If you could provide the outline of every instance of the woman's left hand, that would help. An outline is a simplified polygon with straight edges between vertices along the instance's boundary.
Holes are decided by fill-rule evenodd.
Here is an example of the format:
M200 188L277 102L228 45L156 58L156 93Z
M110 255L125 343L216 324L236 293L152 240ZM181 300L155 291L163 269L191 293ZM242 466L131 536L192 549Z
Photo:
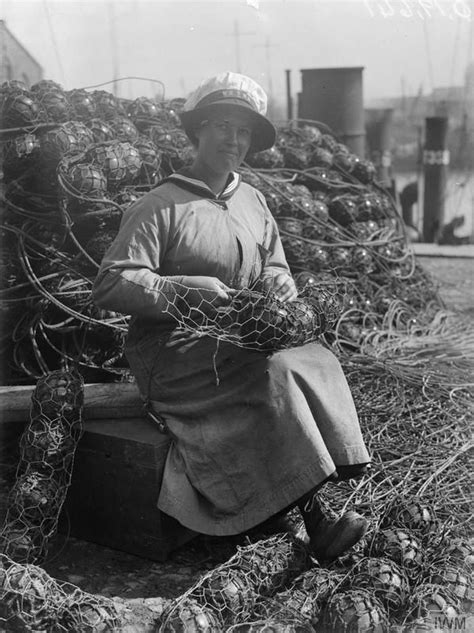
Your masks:
M263 287L265 291L272 291L280 301L285 302L292 301L297 298L297 291L295 283L292 277L286 273L280 273L274 277L266 278L263 283Z

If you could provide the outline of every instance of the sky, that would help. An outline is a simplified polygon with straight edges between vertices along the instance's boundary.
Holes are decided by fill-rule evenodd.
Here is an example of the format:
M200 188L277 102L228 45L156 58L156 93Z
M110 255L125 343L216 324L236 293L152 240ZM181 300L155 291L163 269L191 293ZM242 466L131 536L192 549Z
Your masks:
M126 98L146 96L185 97L204 78L226 70L241 72L254 78L278 100L286 100L286 70L290 71L292 95L301 90L301 69L332 67L363 67L363 89L365 102L378 98L430 92L435 87L463 84L465 68L473 58L473 2L469 0L240 0L185 1L181 0L0 0L0 16L14 35L42 65L45 78L59 82L66 89L97 86L113 91L113 78L121 78L115 85L119 95Z

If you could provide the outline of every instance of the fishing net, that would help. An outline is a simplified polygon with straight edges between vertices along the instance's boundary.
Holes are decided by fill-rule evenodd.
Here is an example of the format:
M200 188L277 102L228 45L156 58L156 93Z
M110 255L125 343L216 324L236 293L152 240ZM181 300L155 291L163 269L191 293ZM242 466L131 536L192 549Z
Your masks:
M324 620L327 631L337 633L342 630L348 633L385 633L388 629L388 617L382 605L369 593L361 589L354 589L335 594L331 597L326 606L324 616Z
M172 316L182 328L194 332L232 343L245 348L271 352L291 347L296 347L318 339L333 326L342 310L344 294L336 284L329 285L309 284L301 291L298 299L288 303L282 303L272 291L262 292L246 289L236 292L228 306L217 308L206 290L192 289L173 281L171 293L168 289L166 295L169 299L164 311Z
M434 509L430 509L423 503L421 499L406 499L400 496L395 495L388 506L383 516L383 520L381 526L387 528L391 526L396 526L408 528L413 533L417 535L421 540L425 542L439 530L439 524Z
M169 606L161 617L161 631L192 630L187 622L189 618L196 618L196 604L205 612L198 612L199 617L205 618L210 622L209 626L227 626L251 620L258 611L257 602L260 597L271 597L275 594L310 564L309 554L303 542L289 534L278 534L272 537L260 540L242 547L227 561L206 574L192 587Z
M2 119L4 127L10 127L27 126L37 124L42 120L39 105L28 91L7 88L2 91Z
M413 256L393 195L377 183L373 164L354 155L322 123L297 121L280 123L277 146L249 157L241 170L242 179L261 191L277 223L299 295L295 304L281 304L271 291L236 284L230 305L217 308L205 293L165 284L166 311L183 329L268 354L317 340L337 353L351 388L367 444L374 458L372 471L360 481L329 485L321 491L322 501L341 513L351 505L372 520L367 536L331 569L321 568L290 535L252 541L169 604L163 615L134 611L132 604L108 600L52 579L36 565L47 554L67 488L80 431L80 419L69 415L68 395L78 384L64 367L77 367L86 382L125 381L131 377L122 351L129 318L94 307L89 295L100 260L117 233L124 211L168 174L192 161L194 151L178 122L182 101L122 100L105 91L65 90L48 80L29 90L19 82L7 82L0 87L4 165L5 187L1 195L0 316L2 327L0 342L4 384L43 384L21 442L21 459L8 501L8 515L2 533L0 621L10 630L102 630L138 625L164 631L228 630L239 631L371 630L387 630L387 612L396 626L415 631L433 627L435 606L442 615L466 612L472 603L472 547L468 540L472 514L470 467L474 350L474 335L469 323L445 311L436 283ZM442 592L445 585L456 599Z
M454 595L459 602L462 611L467 613L471 612L474 601L474 591L472 573L468 570L456 567L454 563L444 562L437 569L433 569L431 576L427 575L428 583L443 587L448 590L450 595Z
M377 534L371 550L376 555L384 555L391 558L395 561L412 577L414 577L421 572L423 563L423 550L421 542L412 534L408 530L394 529L380 530Z
M346 371L350 380L357 374L356 402L364 404L364 421L368 429L367 437L375 457L374 472L356 484L340 484L320 493L334 508L342 511L348 503L374 518L367 540L332 568L321 568L310 558L302 543L288 535L259 540L241 548L228 560L206 573L189 590L169 604L162 616L156 615L147 621L161 631L214 630L267 631L342 630L388 630L387 617L407 631L429 630L440 617L454 618L468 612L472 598L472 548L466 537L460 536L469 525L470 515L468 462L463 463L463 438L453 428L462 425L460 400L451 400L447 394L435 409L433 395L429 409L417 383L421 376L408 374L414 384L412 392L406 382L387 367L385 376L371 367L353 363ZM113 602L72 589L73 599L64 599L65 588L45 575L31 588L30 577L36 578L34 566L25 564L24 582L15 594L7 584L9 612L1 617L8 622L59 621L68 623L64 630L81 630L78 624L93 625L99 630L114 618L121 625L132 618L135 625L145 621L144 613L130 613L130 605ZM418 420L423 416L423 432L407 420L407 411ZM453 444L451 453L447 454L443 434L448 434ZM397 527L382 535L391 515ZM386 451L382 470L377 467L377 460ZM54 450L48 460L55 464ZM376 380L375 390L366 388Z
M400 612L404 606L408 597L410 587L408 578L404 570L404 566L399 565L389 558L379 557L374 557L370 558L362 558L356 565L354 569L353 584L357 587L372 592L390 614Z
M20 441L21 453L15 481L9 495L7 516L0 535L1 551L18 562L36 563L44 561L51 537L55 535L60 511L65 500L71 477L75 450L82 432L83 378L75 372L59 370L39 379L32 396L30 419Z
M119 99L109 92L104 90L96 90L92 92L95 105L95 112L98 117L107 121L124 115L125 111L124 107Z
M73 109L76 119L81 120L88 121L94 118L96 110L95 102L92 95L85 90L81 89L73 89L65 93Z
M62 353L76 361L87 379L115 381L128 378L128 367L122 352L128 318L102 313L99 319L93 306L86 301L101 258L118 231L123 211L173 171L190 162L194 150L178 122L183 100L155 101L142 96L132 101L121 100L106 91L65 90L57 83L46 80L28 89L9 81L1 87L2 112L6 126L36 124L34 128L6 133L5 171L6 182L1 223L6 240L13 243L17 274L27 278L0 287L0 297L10 312L23 312L26 288L33 307L16 332L11 332L14 343L8 343L8 383L29 382L58 367ZM300 292L300 302L293 307L281 306L271 294L234 285L240 292L229 308L210 317L211 306L182 301L180 306L168 306L183 327L264 351L272 351L318 339L332 345L335 336L339 347L357 349L367 332L384 330L384 319L394 302L404 302L406 319L416 319L420 310L440 308L436 286L415 261L405 237L403 224L391 195L374 181L371 164L354 156L325 126L314 123L289 122L279 125L279 139L275 147L250 157L241 170L243 180L260 189L279 226L284 248ZM39 218L53 229L65 227L67 239L54 245L25 223ZM321 296L305 294L300 276L316 284ZM95 343L109 329L100 352Z
M56 631L60 632L81 631L103 631L112 629L123 621L123 608L112 600L84 592L74 585L56 581L41 568L32 564L24 565L16 562L4 554L0 554L0 623L4 622L7 631Z
M459 601L455 595L447 588L442 587L438 585L427 583L420 583L414 590L410 598L408 608L407 617L424 618L422 620L434 623L441 620L445 617L454 620L461 612L461 606Z

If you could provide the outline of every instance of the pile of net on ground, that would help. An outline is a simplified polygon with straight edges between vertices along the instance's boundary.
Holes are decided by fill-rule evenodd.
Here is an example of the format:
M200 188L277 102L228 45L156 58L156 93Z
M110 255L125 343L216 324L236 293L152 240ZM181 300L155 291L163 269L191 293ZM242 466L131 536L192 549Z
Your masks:
M329 566L321 566L310 557L301 556L300 543L287 534L250 544L203 578L166 608L159 623L162 631L194 630L195 622L205 623L210 631L315 631L321 633L418 633L470 628L474 595L472 580L474 553L472 545L472 505L470 468L472 449L472 396L464 380L472 375L474 355L474 331L470 325L444 313L432 328L431 336L416 336L416 330L375 339L368 337L358 353L343 356L342 362L360 415L364 435L373 458L372 472L358 482L328 484L319 494L328 513L340 514L349 508L357 510L370 519L370 529L350 554Z
M128 369L122 353L127 318L99 310L90 301L90 290L100 259L116 233L124 209L163 177L190 161L193 153L176 117L181 102L119 101L108 92L67 91L47 80L28 90L12 81L1 88L5 178L1 224L1 350L4 384L37 383L31 418L21 441L21 458L1 536L0 619L10 630L93 631L114 630L213 631L258 631L385 632L391 626L410 633L462 625L472 602L472 549L468 542L471 517L469 468L474 352L473 326L444 310L433 283L413 258L392 197L375 183L373 165L355 157L322 125L282 125L277 147L249 158L242 177L261 189L276 219L301 296L293 306L280 304L273 295L251 288L240 289L229 308L215 312L208 306L187 305L184 290L168 308L181 326L267 353L318 339L339 356L352 390L374 466L371 474L359 482L326 486L321 495L334 510L357 509L372 520L368 535L351 555L328 567L320 567L300 541L289 535L253 539L158 615L123 601L94 596L70 584L54 580L38 566L47 554L72 470L74 453L81 434L81 381L128 379Z
M167 175L192 161L193 149L179 124L180 100L156 101L142 97L125 102L106 91L64 90L56 83L44 79L28 89L14 80L0 87L3 163L5 182L0 219L0 301L2 325L0 351L3 385L30 382L71 362L80 367L87 382L128 379L128 367L122 351L128 318L98 309L90 300L90 290L102 256L116 234L124 210ZM391 195L374 181L374 165L353 155L323 124L282 124L275 148L248 157L248 163L242 169L243 179L261 189L278 223L287 257L302 295L298 304L282 306L271 293L259 292L257 288L243 289L228 311L210 317L205 305L193 310L181 299L179 310L173 303L169 309L182 327L197 329L217 338L226 338L240 345L270 351L324 338L329 345L357 349L366 333L383 328L383 322L394 301L405 306L403 325L414 319L428 319L440 305L432 282L417 264L404 236L404 228Z
M446 630L449 626L467 630L468 615L473 599L471 579L473 558L473 549L462 539L451 540L447 534L440 535L437 545L445 547L443 554L433 555L431 542L436 538L436 518L427 507L414 499L409 504L399 503L390 505L381 518L378 532L359 545L357 554L329 567L322 567L313 560L304 542L289 534L279 534L240 546L235 554L206 574L185 593L173 600L163 601L160 613L134 601L106 598L83 591L76 586L54 580L38 566L19 564L0 553L0 621L5 621L9 631L108 631L186 633L231 631L252 632L388 633L392 631L411 633Z
M412 633L458 629L468 630L473 600L472 571L474 552L470 538L472 519L470 463L472 411L472 399L464 381L473 367L474 332L452 314L439 314L430 336L394 330L390 336L372 333L357 352L341 358L360 415L363 432L373 458L372 472L359 481L327 485L319 494L327 511L336 515L350 507L370 518L370 529L355 549L331 565L322 566L310 555L299 515L292 513L294 533L280 533L268 538L256 530L241 539L243 543L228 560L220 561L183 595L151 607L153 600L138 602L92 594L74 585L56 580L39 567L47 555L72 472L74 453L82 431L83 378L78 373L59 370L39 379L33 393L30 420L21 439L21 457L10 495L7 518L0 534L0 620L8 631L122 631L132 632L263 631L338 633Z

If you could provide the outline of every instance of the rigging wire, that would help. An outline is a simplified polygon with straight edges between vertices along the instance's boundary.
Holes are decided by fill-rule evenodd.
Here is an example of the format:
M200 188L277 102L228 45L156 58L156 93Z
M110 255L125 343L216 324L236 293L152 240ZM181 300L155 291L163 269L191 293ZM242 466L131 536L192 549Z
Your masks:
M159 80L145 77L133 76L123 77L115 78L109 81L87 86L82 86L81 89L87 90L101 87L115 83L120 81L131 80L137 80L151 82L156 83L160 85L162 90L162 94L161 99L164 100L165 98L165 86L163 82Z
M434 75L432 61L431 50L429 36L426 22L424 19L422 22L423 26L424 38L425 50L427 59L428 73L429 79L431 86L432 94L435 86L434 81Z
M447 97L448 101L452 95L454 86L456 62L458 54L458 50L460 35L460 18L459 15L456 24L455 40L454 42L452 60L449 76L450 80L449 88Z
M452 205L455 209L454 215L458 215L460 210L463 206L466 196L471 189L472 185L472 180L467 166L461 170L468 173L463 174L462 182L456 182L456 189L452 188L454 183L447 183L443 198L446 203L448 198L452 200ZM441 96L436 97L435 92L435 83L431 49L431 43L426 21L423 21L424 42L429 80L431 87L433 106L437 106ZM451 65L449 87L445 99L449 103L454 95L454 77L456 64L459 54L460 26L460 18L458 17ZM467 125L467 120L470 116L468 107L467 82L465 82L464 86L462 102L463 110L463 120L461 124L461 131L466 131ZM467 54L468 54L467 65L468 67L472 55L473 41L473 26L471 21L470 26L470 37ZM462 160L465 150L466 135L461 133L461 141L458 148L458 154L457 158Z
M55 33L54 27L52 22L48 4L47 0L43 0L43 6L46 16L53 46L55 53L56 59L60 73L62 82L64 85L65 81L65 75L59 50Z
M469 101L468 87L468 83L474 80L474 67L471 71L469 66L474 66L472 59L473 49L473 41L474 29L472 21L470 23L468 37L466 67L466 72L463 89L462 100L462 120L460 128L460 141L458 147L458 160L465 163L463 169L463 182L458 183L457 195L456 216L463 205L469 208L469 196L471 203L471 209L474 201L474 192L472 171L470 167L468 154L470 145L468 132L469 128L469 120L473 116ZM471 225L471 233L474 233L474 225ZM473 75L470 79L469 73Z

